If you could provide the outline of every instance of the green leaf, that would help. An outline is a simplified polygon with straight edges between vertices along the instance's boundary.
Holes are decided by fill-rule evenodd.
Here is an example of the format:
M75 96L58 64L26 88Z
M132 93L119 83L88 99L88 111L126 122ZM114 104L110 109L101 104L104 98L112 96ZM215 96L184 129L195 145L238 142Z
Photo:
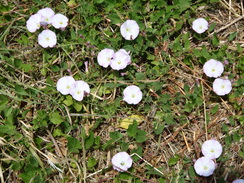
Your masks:
M164 129L165 125L164 127L164 124L159 124L161 125L155 124L154 131L156 135L158 135L162 133Z
M67 137L68 142L67 147L68 147L68 151L71 153L79 153L79 149L83 149L82 148L81 144L79 140L73 137Z
M168 162L169 166L175 165L180 159L178 155L175 156L168 159L170 160Z
M239 142L241 138L241 137L236 131L233 135L233 139L235 142Z
M122 133L115 131L117 132L110 132L110 138L114 141L120 140L123 136L123 134L120 134Z
M239 32L234 32L230 34L228 38L228 41L232 41L236 36L238 33Z
M55 112L51 114L51 118L50 121L54 124L59 124L63 122L63 120L59 113L57 112Z
M85 149L88 149L93 146L94 142L94 133L91 131L89 131L89 135L85 140Z
M218 104L216 105L212 108L211 113L213 115L217 112L219 107Z
M30 64L21 64L20 66L24 72L29 72L29 71L33 70L33 66Z
M219 40L216 34L214 33L212 40L213 45L218 45L219 44Z
M87 167L90 168L94 167L97 163L96 159L92 157L88 158L88 160Z
M147 133L147 132L142 130L138 130L136 136L135 135L136 142L141 143L146 141L147 139L147 135L146 137Z
M30 95L25 91L27 90L23 89L23 86L17 85L15 85L16 94L17 93L21 95Z
M71 96L69 95L67 95L65 100L63 102L65 105L70 106L73 104L73 100Z
M134 121L134 123L128 127L127 131L127 135L130 137L135 137L135 136L137 132L137 126L138 126L136 121Z
M144 73L138 72L140 73L136 73L135 75L137 80L141 80L145 79L145 77Z
M82 107L82 103L74 102L73 108L74 107L75 108L77 112L81 111Z
M215 23L214 23L210 25L208 31L211 32L214 30L217 24Z

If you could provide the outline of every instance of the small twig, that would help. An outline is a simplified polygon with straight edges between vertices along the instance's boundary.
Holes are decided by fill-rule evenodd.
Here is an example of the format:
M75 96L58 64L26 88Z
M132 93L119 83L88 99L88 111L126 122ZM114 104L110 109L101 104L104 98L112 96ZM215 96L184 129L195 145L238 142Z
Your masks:
M151 164L140 156L136 153L134 153L130 155L131 157L135 155L141 159L147 164L152 167L153 167L154 171L155 170L162 175L164 175L163 172L162 172L158 169L156 168Z
M64 157L58 145L52 135L50 131L48 129L47 131L48 133L55 147L55 148L60 156L63 158Z
M2 169L0 165L0 179L2 183L6 182L4 180Z
M188 150L188 152L191 152L191 150L188 143L184 132L182 130L182 133L186 146Z

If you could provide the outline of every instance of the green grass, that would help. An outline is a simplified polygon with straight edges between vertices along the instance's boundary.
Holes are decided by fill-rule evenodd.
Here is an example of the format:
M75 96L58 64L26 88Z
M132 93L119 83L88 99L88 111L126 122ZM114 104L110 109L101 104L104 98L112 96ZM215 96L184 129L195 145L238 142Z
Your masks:
M243 48L243 15L241 9L241 2L232 1L231 8L222 1L214 0L202 1L184 0L162 1L126 0L62 1L17 1L4 1L0 6L0 75L0 178L2 182L137 182L173 182L231 182L238 178L243 178L243 93L244 89L243 78L244 59ZM27 32L26 22L30 16L45 7L50 7L57 13L61 13L69 17L69 24L65 31L49 28L57 34L57 47L45 49L38 45L37 38L42 29L34 33ZM220 158L216 160L218 165L213 175L205 178L197 175L193 169L194 160L201 156L201 145L205 140L214 138L222 144L224 150ZM213 79L207 77L202 70L203 64L211 58L221 61L228 60L223 76L227 76L233 83L231 94L221 97L212 92ZM132 63L120 72L99 66L97 62L97 53L104 48L125 49L131 53ZM56 90L56 83L58 79L71 73L76 80L84 80L90 85L91 93L80 102L76 101L70 96L64 96ZM131 154L136 153L133 157L134 162L132 168L127 172L120 173L112 169L111 157L122 150ZM140 34L134 41L126 41L120 34L120 25L127 19L136 20L140 27ZM130 105L122 101L122 94L125 87L132 84L139 86L143 93L143 100L137 105ZM194 32L191 27L192 21L199 17L206 18L210 25L209 30L201 35ZM121 120L132 115L140 116L143 120L134 120L127 130L120 127ZM88 74L85 70L84 61L88 61ZM50 162L54 163L57 168L51 166Z

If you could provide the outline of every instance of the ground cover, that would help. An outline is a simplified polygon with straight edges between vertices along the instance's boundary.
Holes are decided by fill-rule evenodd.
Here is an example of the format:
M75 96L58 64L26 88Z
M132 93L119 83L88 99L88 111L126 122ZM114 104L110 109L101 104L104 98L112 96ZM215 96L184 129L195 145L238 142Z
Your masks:
M62 1L16 0L14 1L2 1L0 23L0 157L0 176L1 182L143 182L173 182L233 182L236 178L244 179L243 114L244 23L244 1L208 0L170 0L166 1L124 0ZM223 150L220 156L214 160L216 167L212 175L206 177L198 175L194 168L195 161L203 155L201 148L204 141L216 139L222 146ZM68 19L68 27L60 28L57 24L42 26L33 32L27 29L26 22L33 14L48 6L56 13L64 14ZM224 67L223 73L218 77L231 80L232 88L229 94L219 96L213 89L214 78L208 77L203 71L203 65L211 59L219 60ZM98 54L105 48L112 49L116 52L125 49L117 55L129 54L123 58L130 59L122 70L117 66L102 66L98 61ZM86 92L71 93L63 96L63 89L57 89L57 83L63 76L72 76L75 81L81 80L87 83ZM114 169L111 160L118 152L127 152L133 160L132 167L121 173ZM125 38L120 31L120 27L127 20L135 20L139 27L139 35ZM38 42L38 37L45 28L56 34L55 46L46 47L44 42ZM204 18L208 23L208 29L201 34L194 31L191 24L198 18ZM136 86L141 90L132 95L139 97L134 101L124 98L125 93L130 94L130 90L124 93L125 88L132 85Z

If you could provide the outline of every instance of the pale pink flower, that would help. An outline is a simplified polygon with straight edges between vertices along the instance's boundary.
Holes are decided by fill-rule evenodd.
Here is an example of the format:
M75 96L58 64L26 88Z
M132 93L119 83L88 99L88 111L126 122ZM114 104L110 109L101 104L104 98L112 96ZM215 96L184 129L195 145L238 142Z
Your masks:
M200 34L204 32L208 29L208 22L203 18L199 18L195 20L194 19L192 27L194 31Z
M57 41L56 35L53 31L49 30L43 30L38 36L38 42L41 46L45 48L50 47L54 47L56 45Z
M115 53L110 65L112 69L117 70L121 70L125 68L126 68L127 65L131 63L131 58L128 52L127 52L123 49L121 49Z
M113 59L114 55L114 50L106 48L102 50L98 53L97 60L99 65L106 68L111 64L111 60Z
M231 80L226 79L218 78L214 80L213 85L213 91L218 95L222 96L230 93L232 89L232 85L230 81Z
M135 20L127 20L121 25L120 29L121 35L127 40L134 40L139 34L139 26Z
M205 176L206 177L212 175L215 169L215 164L213 160L207 157L202 157L198 159L197 160L194 164L194 168L197 174L201 176Z
M33 33L38 29L39 29L41 25L40 24L42 18L40 14L33 14L35 15L31 15L29 19L27 20L26 25L29 32Z
M132 86L128 86L124 89L123 94L123 100L125 101L129 104L137 104L141 101L142 97L142 93L139 87L135 86L136 85L130 85Z
M70 94L70 91L75 81L75 79L71 76L65 76L61 78L57 81L57 90L63 94L64 95Z
M132 159L128 153L124 152L120 152L118 153L112 157L112 160L113 168L118 171L122 172L127 171L132 165L132 161L133 163Z
M60 29L64 29L68 24L68 18L62 14L58 13L52 18L52 22L51 22L53 26L57 29L62 28Z
M221 155L222 151L222 147L220 143L216 140L209 140L205 141L202 145L202 154L206 157L210 158L211 159L215 159L219 157Z
M55 13L54 12L51 8L45 7L47 8L44 8L38 11L37 14L40 14L42 17L41 23L42 25L46 25L50 24Z
M209 77L213 77L216 78L220 76L221 76L222 72L223 74L224 69L224 65L219 61L212 59L209 60L204 64L203 69L204 73Z
M233 183L244 183L244 179L237 179L232 182Z
M79 81L75 81L72 86L70 92L70 93L74 99L78 101L82 101L84 96L85 95L90 93L90 89L89 85L85 82L81 80L77 80Z

